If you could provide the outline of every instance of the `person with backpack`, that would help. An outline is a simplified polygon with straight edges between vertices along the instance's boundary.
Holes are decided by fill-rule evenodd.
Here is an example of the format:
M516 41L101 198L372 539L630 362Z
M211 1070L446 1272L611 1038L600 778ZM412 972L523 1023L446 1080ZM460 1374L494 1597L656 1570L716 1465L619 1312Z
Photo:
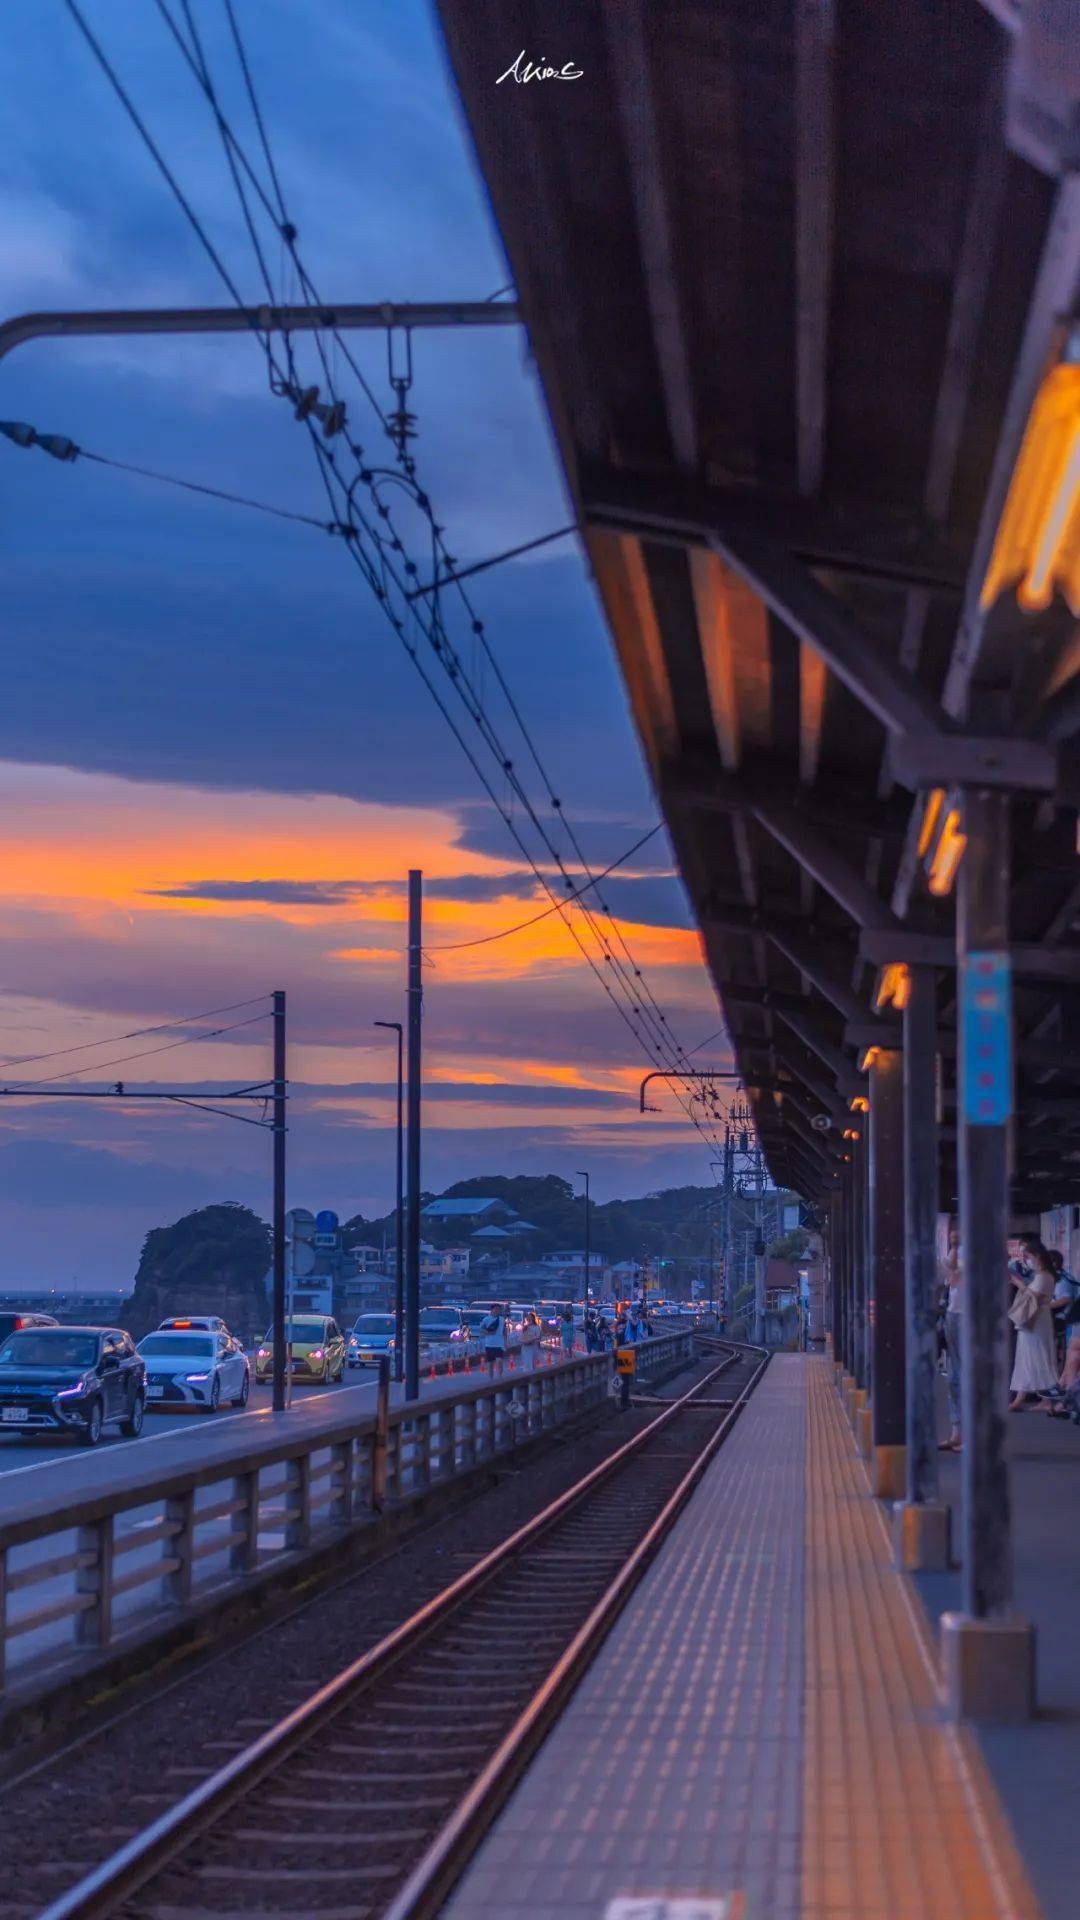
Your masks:
M506 1313L504 1307L495 1305L480 1325L487 1370L493 1376L504 1371L506 1349Z

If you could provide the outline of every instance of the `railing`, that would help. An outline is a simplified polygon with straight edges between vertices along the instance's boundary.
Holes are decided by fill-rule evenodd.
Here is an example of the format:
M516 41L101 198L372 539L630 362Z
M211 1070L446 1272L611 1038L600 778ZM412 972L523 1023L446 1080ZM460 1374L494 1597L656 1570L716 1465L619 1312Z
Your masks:
M375 1416L329 1411L323 1421L289 1437L246 1435L244 1419L223 1430L196 1466L164 1467L157 1449L94 1455L95 1490L56 1499L37 1483L22 1510L0 1524L0 1685L54 1673L69 1662L147 1635L180 1612L350 1530L376 1524L381 1511L403 1505L605 1401L615 1379L611 1354L554 1362L538 1355L536 1367L391 1409L382 1429ZM694 1349L689 1330L655 1338L638 1348L638 1378L653 1379L689 1363Z

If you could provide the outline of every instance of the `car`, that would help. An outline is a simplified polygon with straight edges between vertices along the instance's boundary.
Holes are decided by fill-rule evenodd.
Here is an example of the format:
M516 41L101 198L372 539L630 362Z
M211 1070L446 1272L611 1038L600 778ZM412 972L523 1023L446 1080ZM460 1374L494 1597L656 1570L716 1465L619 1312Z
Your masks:
M383 1355L393 1356L396 1344L395 1331L395 1315L391 1313L367 1312L358 1317L348 1337L347 1346L347 1363L350 1368L377 1367Z
M0 1343L0 1431L23 1433L46 1431L72 1434L90 1446L98 1445L107 1426L117 1424L128 1437L138 1437L142 1430L146 1401L146 1367L127 1331L114 1328L53 1326L18 1329Z
M11 1332L42 1326L55 1326L59 1324L55 1317L34 1311L0 1311L0 1341L4 1341Z
M491 1308L473 1305L463 1310L462 1317L465 1338L471 1340L480 1340L484 1321L488 1318Z
M214 1315L171 1316L159 1323L158 1331L183 1331L194 1330L208 1332L229 1334L229 1329L221 1317Z
M462 1311L457 1308L441 1306L422 1309L419 1316L419 1334L421 1342L430 1346L441 1346L467 1337Z
M344 1337L332 1317L314 1314L294 1314L287 1325L286 1338L293 1379L320 1382L325 1385L342 1380L346 1364L346 1345ZM255 1352L255 1377L261 1385L271 1377L273 1370L273 1330L272 1326Z
M250 1366L242 1347L227 1333L173 1325L145 1336L137 1347L147 1366L147 1398L151 1407L193 1406L211 1414L225 1401L243 1409L250 1393Z

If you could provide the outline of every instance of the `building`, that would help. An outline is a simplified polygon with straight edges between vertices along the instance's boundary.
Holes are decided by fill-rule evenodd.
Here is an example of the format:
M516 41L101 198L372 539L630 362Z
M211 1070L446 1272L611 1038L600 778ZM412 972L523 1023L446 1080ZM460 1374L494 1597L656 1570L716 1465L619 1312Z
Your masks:
M422 1218L433 1225L450 1224L468 1224L479 1225L510 1222L518 1219L517 1212L500 1199L489 1196L461 1196L435 1199L426 1204L422 1210Z

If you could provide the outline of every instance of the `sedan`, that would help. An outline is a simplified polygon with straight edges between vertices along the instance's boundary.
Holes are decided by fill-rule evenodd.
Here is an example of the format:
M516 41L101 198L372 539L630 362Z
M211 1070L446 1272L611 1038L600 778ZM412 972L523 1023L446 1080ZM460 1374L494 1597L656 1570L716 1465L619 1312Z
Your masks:
M5 1432L53 1431L71 1433L91 1446L98 1444L107 1425L116 1423L124 1434L136 1438L142 1430L146 1397L146 1368L129 1335L122 1329L53 1326L16 1331L0 1344L0 1428Z
M151 1407L190 1406L214 1414L224 1399L241 1408L246 1405L250 1390L250 1366L242 1347L226 1333L197 1330L163 1329L145 1336L137 1348L147 1365L147 1395Z
M287 1347L292 1376L296 1380L318 1382L327 1385L343 1378L346 1362L346 1342L335 1321L326 1315L294 1314L286 1329ZM273 1330L271 1326L255 1354L255 1379L260 1385L271 1377L273 1370Z

